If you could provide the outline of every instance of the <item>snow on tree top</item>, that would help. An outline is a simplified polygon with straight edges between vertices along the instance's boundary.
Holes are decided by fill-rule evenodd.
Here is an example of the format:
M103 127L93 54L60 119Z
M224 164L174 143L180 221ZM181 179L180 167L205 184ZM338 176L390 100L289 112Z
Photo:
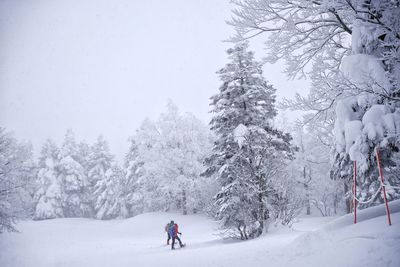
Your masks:
M382 92L383 88L387 90L391 87L386 77L385 71L381 63L377 57L371 55L363 54L355 54L343 58L340 68L344 75L352 82L356 85L362 87L368 86L372 88L374 92Z

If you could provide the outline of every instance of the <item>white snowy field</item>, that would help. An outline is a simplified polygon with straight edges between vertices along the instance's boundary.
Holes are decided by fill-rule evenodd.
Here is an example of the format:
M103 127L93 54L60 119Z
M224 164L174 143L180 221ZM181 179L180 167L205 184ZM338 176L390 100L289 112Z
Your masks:
M216 223L202 215L191 215L185 216L169 213L150 213L124 220L102 221L86 219L58 219L43 221L21 221L18 226L20 233L6 233L0 235L0 267L14 267L83 266L87 267L124 266L134 267L157 266L225 266L229 267L240 266L286 266L307 267L318 266L330 267L337 266L365 267L370 266L400 266L400 200L391 203L393 225L388 227L384 207L380 206L359 212L361 221L353 226L351 215L335 218L302 218L290 229L283 227L274 227L261 238L244 242L221 240L216 234ZM183 241L187 243L187 247L173 251L166 244L166 237L163 229L165 224L173 218L179 225Z

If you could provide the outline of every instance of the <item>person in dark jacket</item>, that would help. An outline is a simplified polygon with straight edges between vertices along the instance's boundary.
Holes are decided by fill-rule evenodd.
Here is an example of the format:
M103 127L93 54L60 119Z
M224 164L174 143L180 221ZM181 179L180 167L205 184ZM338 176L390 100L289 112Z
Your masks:
M169 230L168 232L170 237L172 238L171 249L176 249L174 248L175 242L175 240L178 240L180 247L184 247L184 245L181 241L181 240L178 236L178 234L182 235L181 234L178 229L178 225L172 221L169 224Z

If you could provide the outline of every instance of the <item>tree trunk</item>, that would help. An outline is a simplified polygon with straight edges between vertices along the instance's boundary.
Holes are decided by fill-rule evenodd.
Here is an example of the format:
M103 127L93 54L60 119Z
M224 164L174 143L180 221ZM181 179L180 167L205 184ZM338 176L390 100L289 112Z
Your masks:
M264 180L265 180L263 176L259 176L257 177L259 190L258 197L259 204L258 217L257 219L259 223L259 228L257 229L256 236L260 236L263 232L266 218L266 209L263 199L264 201L264 195L266 190Z
M306 193L306 215L311 215L311 208L310 199L309 188L309 184L308 186L309 181L306 180L306 167L303 167L304 186Z
M246 232L246 225L241 223L242 222L240 222L237 227L238 230L240 234L241 240L247 240L248 238L248 236Z
M241 240L244 240L244 235L240 227L240 226L239 224L237 228L240 234L241 238Z
M336 216L337 212L338 202L339 202L338 200L338 196L337 192L335 192L334 197L334 204L333 202L334 209L334 213Z
M183 215L187 215L187 203L186 196L186 192L183 188L182 193L182 204L181 202L182 207L182 211Z
M351 205L352 203L351 198L346 198L345 201L346 207L346 211L348 214L352 212ZM346 181L343 181L344 187L344 191L346 195L349 189L349 186Z
M246 225L244 225L243 230L245 240L249 239L248 238L248 236L246 230Z

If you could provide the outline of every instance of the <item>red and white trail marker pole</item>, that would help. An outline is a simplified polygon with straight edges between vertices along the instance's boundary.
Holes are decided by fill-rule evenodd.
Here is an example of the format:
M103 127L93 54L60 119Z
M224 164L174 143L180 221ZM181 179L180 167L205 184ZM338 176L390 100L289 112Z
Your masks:
M375 148L376 155L379 171L382 187L384 198L385 203L386 207L386 211L388 219L388 223L390 227L391 224L391 221L390 212L386 195L386 189L384 184L384 180L382 170L382 166L381 168L379 153L378 148Z
M357 209L356 192L356 183L357 169L357 165L355 160L354 162L354 166L353 185L353 202L354 218L354 224L356 224L357 220Z

